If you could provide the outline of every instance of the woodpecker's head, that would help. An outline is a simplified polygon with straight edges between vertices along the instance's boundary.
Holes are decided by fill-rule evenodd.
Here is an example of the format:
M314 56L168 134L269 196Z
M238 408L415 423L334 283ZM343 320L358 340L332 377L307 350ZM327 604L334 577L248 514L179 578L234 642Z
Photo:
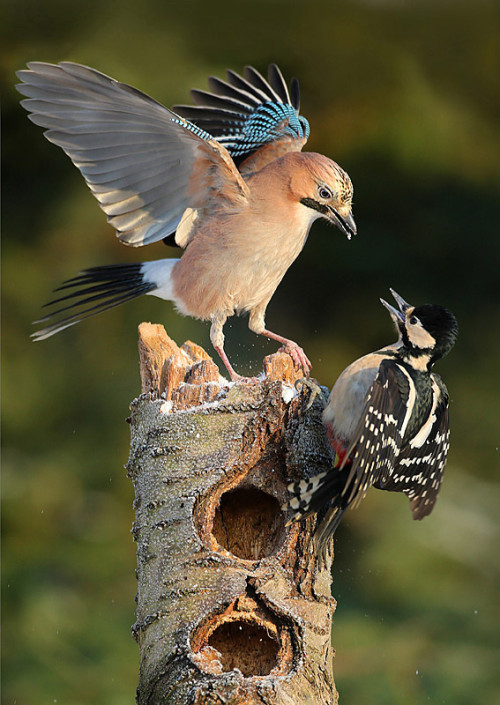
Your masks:
M303 206L311 210L311 220L322 217L335 225L350 239L357 231L351 210L353 193L352 183L348 175L332 160L322 155L314 153L293 153L294 167L291 173L290 187L293 195Z
M396 322L402 339L404 349L407 357L420 361L422 367L430 368L437 360L445 356L454 346L458 333L458 324L454 315L444 307L433 304L425 304L416 308L408 303L392 289L390 290L398 305L399 311L385 301L380 299L384 306L388 309L392 319Z

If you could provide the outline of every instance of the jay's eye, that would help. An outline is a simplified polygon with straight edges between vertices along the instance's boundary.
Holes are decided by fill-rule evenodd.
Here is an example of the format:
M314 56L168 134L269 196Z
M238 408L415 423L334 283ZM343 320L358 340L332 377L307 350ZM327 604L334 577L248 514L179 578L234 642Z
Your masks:
M415 316L411 316L410 320L409 318L409 323L413 325L417 325L415 324L419 323L419 319Z
M319 187L318 191L320 198L321 198L326 200L331 198L332 194L330 190L323 186Z

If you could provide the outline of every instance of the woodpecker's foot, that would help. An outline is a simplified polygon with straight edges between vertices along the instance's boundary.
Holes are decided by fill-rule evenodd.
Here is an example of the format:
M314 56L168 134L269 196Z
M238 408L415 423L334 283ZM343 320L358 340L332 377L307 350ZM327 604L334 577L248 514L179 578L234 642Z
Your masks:
M279 352L286 352L291 356L295 366L297 368L301 367L304 371L305 375L308 376L311 369L312 365L310 361L303 350L299 345L292 341L287 341L279 350Z
M305 377L300 379L295 382L295 387L297 390L297 385L301 384L301 385L306 387L310 392L310 397L305 408L305 411L309 410L318 396L325 403L323 396L323 392L321 388L317 383L312 380Z

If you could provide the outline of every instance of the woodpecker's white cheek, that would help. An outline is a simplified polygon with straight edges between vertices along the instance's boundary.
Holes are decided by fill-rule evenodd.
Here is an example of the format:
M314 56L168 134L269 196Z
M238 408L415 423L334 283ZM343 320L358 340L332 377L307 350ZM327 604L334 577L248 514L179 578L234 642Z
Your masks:
M425 329L419 325L415 325L407 324L407 328L408 338L411 343L414 347L419 348L425 349L434 347L436 343L435 339Z

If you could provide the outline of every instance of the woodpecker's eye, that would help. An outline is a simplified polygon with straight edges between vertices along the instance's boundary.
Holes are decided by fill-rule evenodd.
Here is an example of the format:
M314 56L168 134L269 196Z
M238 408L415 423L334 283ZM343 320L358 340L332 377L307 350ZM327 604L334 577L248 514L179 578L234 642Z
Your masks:
M409 322L411 325L415 325L420 322L418 318L415 316L411 316L410 320L409 318Z
M319 197L325 200L332 198L332 194L330 190L324 186L320 186L318 190Z

